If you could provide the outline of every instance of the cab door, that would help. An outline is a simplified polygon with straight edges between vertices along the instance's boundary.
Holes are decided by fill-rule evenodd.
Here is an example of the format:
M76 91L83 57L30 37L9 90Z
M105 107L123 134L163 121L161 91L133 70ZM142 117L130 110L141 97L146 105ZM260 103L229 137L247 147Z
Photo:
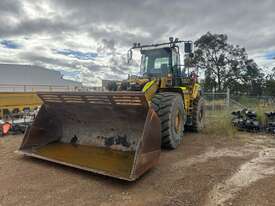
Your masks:
M172 66L173 82L173 86L179 86L181 83L181 77L180 60L180 56L178 52L174 51L172 51Z

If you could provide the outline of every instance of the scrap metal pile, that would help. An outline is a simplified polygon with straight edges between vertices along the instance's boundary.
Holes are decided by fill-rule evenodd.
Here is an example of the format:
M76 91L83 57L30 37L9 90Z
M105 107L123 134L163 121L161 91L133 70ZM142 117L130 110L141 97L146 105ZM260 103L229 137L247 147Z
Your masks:
M266 126L267 132L274 134L275 134L275 112L269 112L265 113L265 114L267 118L267 128Z
M265 115L265 121L264 123L260 122L256 112L246 109L236 111L232 112L232 117L233 115L232 121L232 125L241 131L254 132L266 132L270 133L275 134L275 112L266 112Z
M32 111L34 112L22 112L18 113L15 115L11 115L9 116L4 119L0 119L0 137L3 136L10 134L14 135L17 134L24 133L28 126L29 127L31 125L37 113L37 111Z

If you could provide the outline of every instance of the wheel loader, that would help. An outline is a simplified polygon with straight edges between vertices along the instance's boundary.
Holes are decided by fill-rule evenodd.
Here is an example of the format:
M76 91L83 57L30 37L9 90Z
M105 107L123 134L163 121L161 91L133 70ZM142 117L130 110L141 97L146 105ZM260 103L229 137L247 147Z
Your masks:
M135 180L158 163L161 148L175 149L180 143L184 135L184 130L191 130L198 133L203 127L204 111L204 103L200 86L197 81L197 75L193 72L188 72L188 69L180 64L180 45L184 44L185 57L192 57L192 42L170 38L168 43L145 45L136 42L128 53L128 60L131 61L133 50L140 50L141 56L141 76L129 76L127 80L119 82L111 82L108 86L110 91L104 92L38 92L37 94L44 102L32 126L28 128L18 152L22 154L97 173L130 181Z

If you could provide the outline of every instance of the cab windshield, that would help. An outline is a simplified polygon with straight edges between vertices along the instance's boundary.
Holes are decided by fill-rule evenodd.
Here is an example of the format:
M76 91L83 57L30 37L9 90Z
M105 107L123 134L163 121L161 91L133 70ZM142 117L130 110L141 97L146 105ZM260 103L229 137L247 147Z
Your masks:
M141 51L142 55L141 64L141 73L142 75L147 74L151 75L160 76L167 74L171 64L171 53L169 49L157 49L153 50L145 50Z

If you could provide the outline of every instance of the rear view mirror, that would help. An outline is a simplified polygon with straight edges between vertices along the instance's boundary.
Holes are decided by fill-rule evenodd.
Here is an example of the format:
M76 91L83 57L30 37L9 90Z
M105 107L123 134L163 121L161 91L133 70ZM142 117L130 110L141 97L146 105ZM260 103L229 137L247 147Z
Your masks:
M185 42L184 45L184 49L185 53L192 53L192 46L193 48L192 42Z
M131 62L132 58L132 50L130 50L132 49L128 50L127 57L127 63L129 64Z

